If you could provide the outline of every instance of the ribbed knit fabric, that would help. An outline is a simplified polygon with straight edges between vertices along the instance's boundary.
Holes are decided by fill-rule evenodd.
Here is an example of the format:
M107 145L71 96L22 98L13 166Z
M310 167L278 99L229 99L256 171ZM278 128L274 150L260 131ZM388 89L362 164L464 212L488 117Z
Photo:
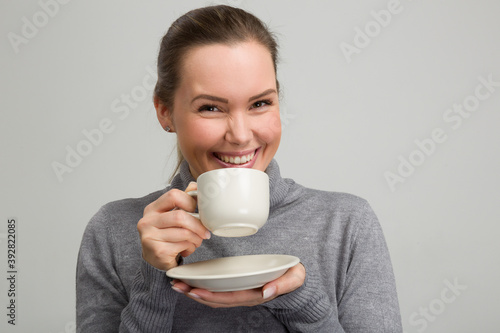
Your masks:
M193 179L185 162L169 187L139 199L126 199L110 203L102 207L90 221L83 236L77 266L77 332L315 332L402 332L396 289L390 260L382 231L375 215L366 201L353 195L309 189L281 177L277 163L273 160L266 171L270 178L270 214L267 223L255 235L238 238L227 238L214 236L183 261L188 263L228 256L256 254L287 254L299 257L306 270L306 280L299 289L258 306L215 309L203 305L173 291L165 273L151 266L142 259L140 241L136 226L143 213L144 207L172 188L184 190Z

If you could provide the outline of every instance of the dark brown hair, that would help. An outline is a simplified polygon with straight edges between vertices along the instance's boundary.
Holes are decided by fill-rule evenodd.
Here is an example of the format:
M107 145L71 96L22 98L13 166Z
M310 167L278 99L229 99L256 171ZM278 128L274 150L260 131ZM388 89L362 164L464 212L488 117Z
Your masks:
M158 80L153 94L172 112L174 101L174 95L179 85L182 66L186 54L193 48L206 45L221 44L231 45L249 41L255 41L261 44L269 50L274 66L275 73L277 73L278 47L275 37L261 20L244 10L224 5L219 5L195 9L178 18L170 27L161 42L158 58ZM177 172L184 159L178 145L178 162L173 175ZM279 84L276 80L276 85L279 92Z

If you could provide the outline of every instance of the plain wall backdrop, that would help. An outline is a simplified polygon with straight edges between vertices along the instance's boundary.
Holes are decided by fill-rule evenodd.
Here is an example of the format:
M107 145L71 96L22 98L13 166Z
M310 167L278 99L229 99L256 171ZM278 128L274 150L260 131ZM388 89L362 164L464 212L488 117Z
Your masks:
M500 2L491 0L262 1L105 1L33 0L0 2L0 94L0 268L0 332L75 332L75 268L81 237L89 218L107 201L141 196L166 186L175 161L175 135L164 133L157 121L151 100L159 41L173 20L193 8L220 2L250 10L276 31L280 44L279 78L282 88L281 106L283 135L277 158L283 174L308 187L352 193L368 199L380 219L393 260L405 332L497 332L500 322L497 312L500 307L499 227L500 207L499 147L500 139ZM16 220L16 326L9 324L8 226L11 217Z

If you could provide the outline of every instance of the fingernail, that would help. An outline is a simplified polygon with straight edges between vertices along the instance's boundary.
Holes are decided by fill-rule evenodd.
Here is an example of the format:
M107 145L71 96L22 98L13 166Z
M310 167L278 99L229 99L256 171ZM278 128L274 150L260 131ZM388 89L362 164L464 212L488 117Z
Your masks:
M205 239L210 239L211 237L211 233L207 230L205 233Z
M272 287L265 289L263 292L263 299L267 299L273 297L276 293L276 287Z
M188 293L188 295L194 298L198 299L202 298L198 295L193 293Z
M179 293L184 294L184 292L180 289L176 287L172 286L172 289L175 291Z

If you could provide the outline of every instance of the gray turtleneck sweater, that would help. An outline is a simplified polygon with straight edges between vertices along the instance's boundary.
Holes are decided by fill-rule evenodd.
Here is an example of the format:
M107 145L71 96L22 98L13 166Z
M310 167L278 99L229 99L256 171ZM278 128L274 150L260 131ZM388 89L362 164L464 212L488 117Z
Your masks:
M172 188L184 190L193 179L185 162L169 187L141 198L120 200L103 206L90 221L84 233L78 259L77 272L77 332L84 332L284 332L402 332L396 288L390 258L379 222L367 202L353 195L309 189L297 184L293 180L281 178L278 165L274 159L266 171L270 178L270 212L268 222L255 235L239 238L227 238L214 236L183 261L187 263L228 256L259 254L287 254L299 257L306 269L306 281L299 289L258 306L215 309L200 304L173 290L164 271L157 270L142 259L137 223L141 219L144 207Z

